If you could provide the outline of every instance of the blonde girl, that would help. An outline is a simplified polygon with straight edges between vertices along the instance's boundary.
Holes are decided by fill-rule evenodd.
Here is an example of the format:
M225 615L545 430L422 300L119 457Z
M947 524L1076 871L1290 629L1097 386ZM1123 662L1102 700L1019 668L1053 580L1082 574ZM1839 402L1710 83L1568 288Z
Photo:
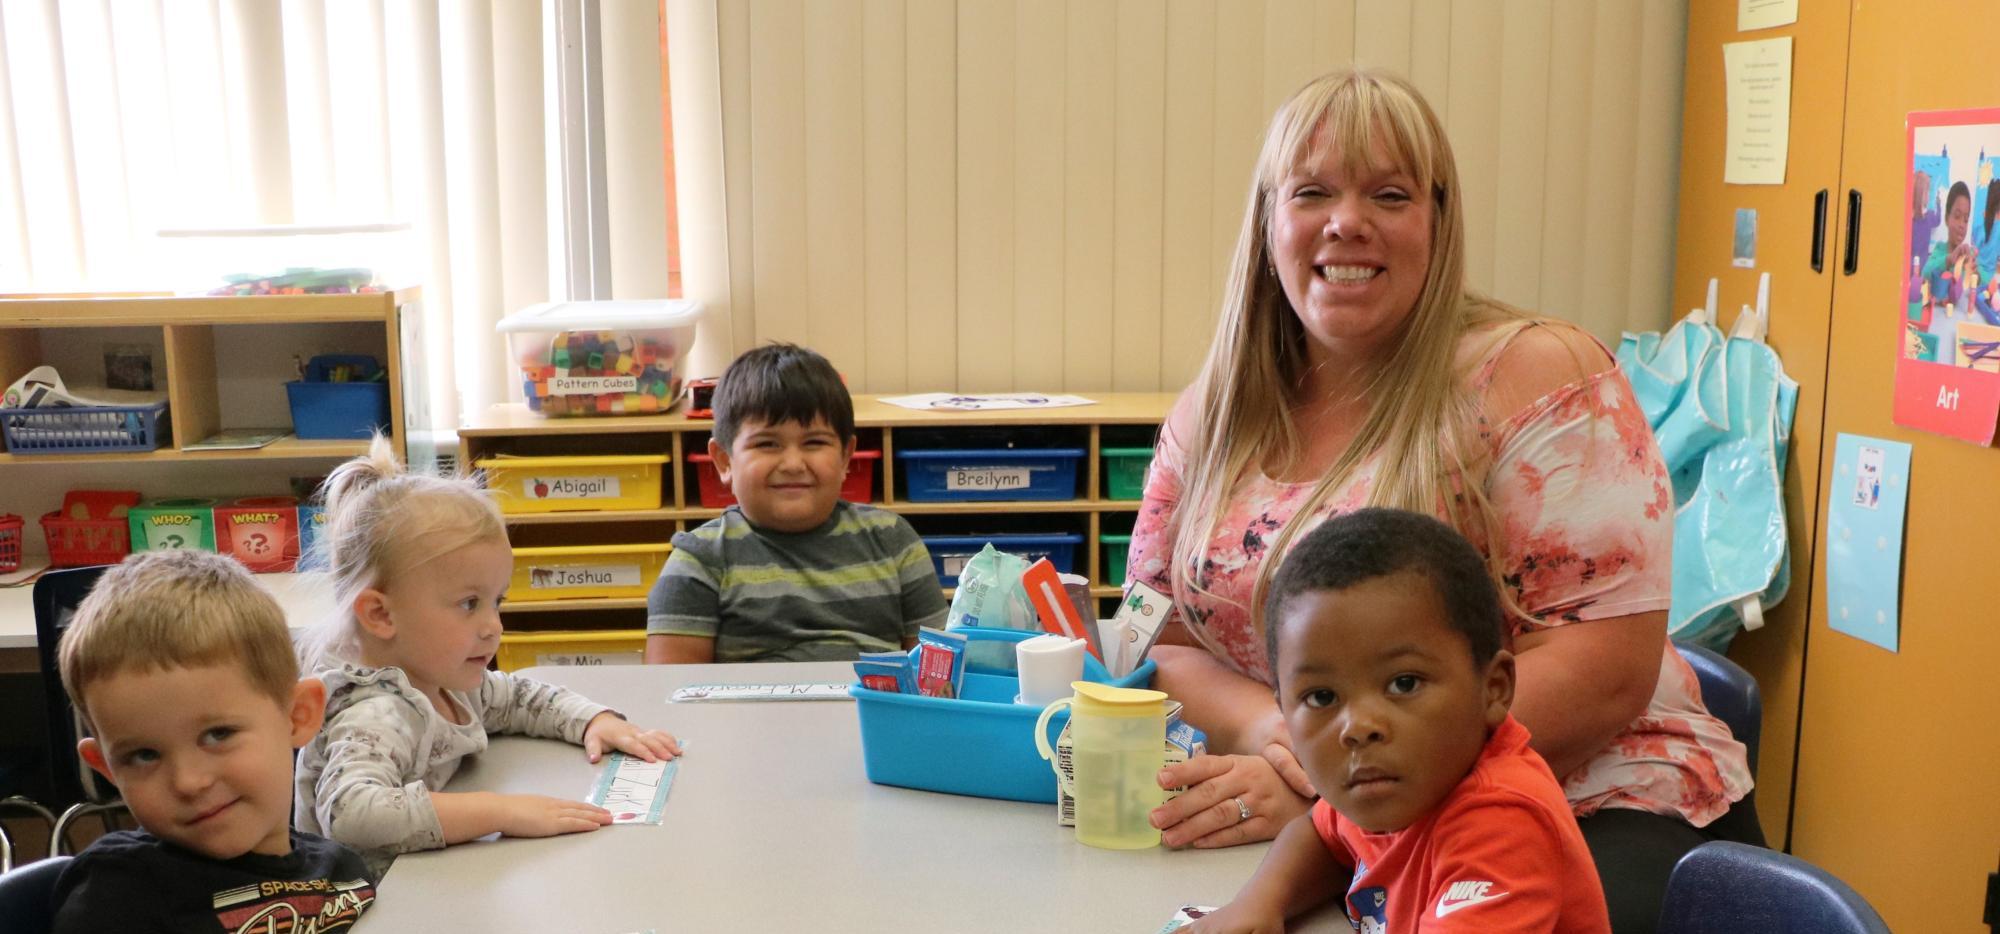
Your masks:
M580 743L593 763L612 748L652 761L679 755L678 744L667 732L640 730L611 710L561 688L487 669L503 629L498 610L511 575L512 556L496 504L472 480L405 471L383 438L377 436L368 454L337 467L323 485L329 570L339 611L309 637L303 651L308 670L319 672L329 691L325 729L300 752L295 783L297 827L354 847L379 869L398 853L438 848L492 834L542 836L592 830L611 821L608 812L587 803L534 795L443 792L464 756L485 750L489 732L519 733Z

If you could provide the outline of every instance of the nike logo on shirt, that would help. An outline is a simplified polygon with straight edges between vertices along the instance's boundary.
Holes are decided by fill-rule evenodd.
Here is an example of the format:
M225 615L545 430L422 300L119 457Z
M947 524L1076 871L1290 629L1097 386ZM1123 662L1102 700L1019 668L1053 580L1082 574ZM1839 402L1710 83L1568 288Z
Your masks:
M1452 883L1438 902L1436 909L1436 916L1441 918L1464 908L1505 897L1509 893L1503 892L1493 893L1489 891L1492 885L1491 881L1461 881Z

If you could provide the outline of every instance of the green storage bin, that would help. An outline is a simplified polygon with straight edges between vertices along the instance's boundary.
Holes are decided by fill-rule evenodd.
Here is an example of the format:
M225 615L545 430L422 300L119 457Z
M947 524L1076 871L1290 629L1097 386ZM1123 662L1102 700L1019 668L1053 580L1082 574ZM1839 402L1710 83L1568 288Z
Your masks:
M181 498L149 501L127 511L132 552L178 548L190 548L215 551L214 508L218 501L204 498Z
M1100 534L1099 539L1107 564L1107 571L1104 583L1111 586L1122 588L1125 582L1129 545L1131 538L1130 534Z
M1154 452L1151 447L1108 447L1101 450L1106 475L1108 479L1109 499L1117 501L1134 501L1142 499L1147 474Z

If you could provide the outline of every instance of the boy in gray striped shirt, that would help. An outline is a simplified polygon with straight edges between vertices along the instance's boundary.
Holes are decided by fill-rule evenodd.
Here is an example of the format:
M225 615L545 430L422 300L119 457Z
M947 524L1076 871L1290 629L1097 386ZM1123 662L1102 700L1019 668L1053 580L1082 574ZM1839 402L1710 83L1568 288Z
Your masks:
M855 442L852 401L839 375L822 355L792 344L773 344L747 351L728 366L713 395L714 428L707 452L738 501L720 517L673 538L674 549L649 597L647 663L851 660L859 653L911 647L920 627L942 628L947 609L930 555L913 528L899 514L840 500L840 489Z

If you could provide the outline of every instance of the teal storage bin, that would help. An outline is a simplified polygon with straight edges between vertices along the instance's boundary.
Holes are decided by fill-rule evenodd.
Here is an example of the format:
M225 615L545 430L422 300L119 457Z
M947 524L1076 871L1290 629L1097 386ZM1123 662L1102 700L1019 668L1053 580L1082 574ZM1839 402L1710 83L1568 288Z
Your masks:
M859 717L865 772L872 783L980 797L1054 804L1057 798L1053 767L1038 754L1032 733L1041 708L1011 702L1019 692L1015 672L967 664L960 698L950 699L869 690L856 683L849 688ZM1083 679L1122 687L1149 688L1157 666L1149 659L1124 678L1111 678L1095 657L1086 656ZM969 642L1021 642L1040 632L966 627L952 631L966 635ZM1069 719L1067 709L1050 718L1047 736L1052 746Z
M1147 475L1155 450L1149 447L1106 447L1101 451L1108 490L1108 499L1116 501L1137 501L1142 499Z
M1110 585L1122 588L1126 580L1127 559L1131 538L1130 534L1102 534L1098 537L1107 562L1107 572L1103 582Z

